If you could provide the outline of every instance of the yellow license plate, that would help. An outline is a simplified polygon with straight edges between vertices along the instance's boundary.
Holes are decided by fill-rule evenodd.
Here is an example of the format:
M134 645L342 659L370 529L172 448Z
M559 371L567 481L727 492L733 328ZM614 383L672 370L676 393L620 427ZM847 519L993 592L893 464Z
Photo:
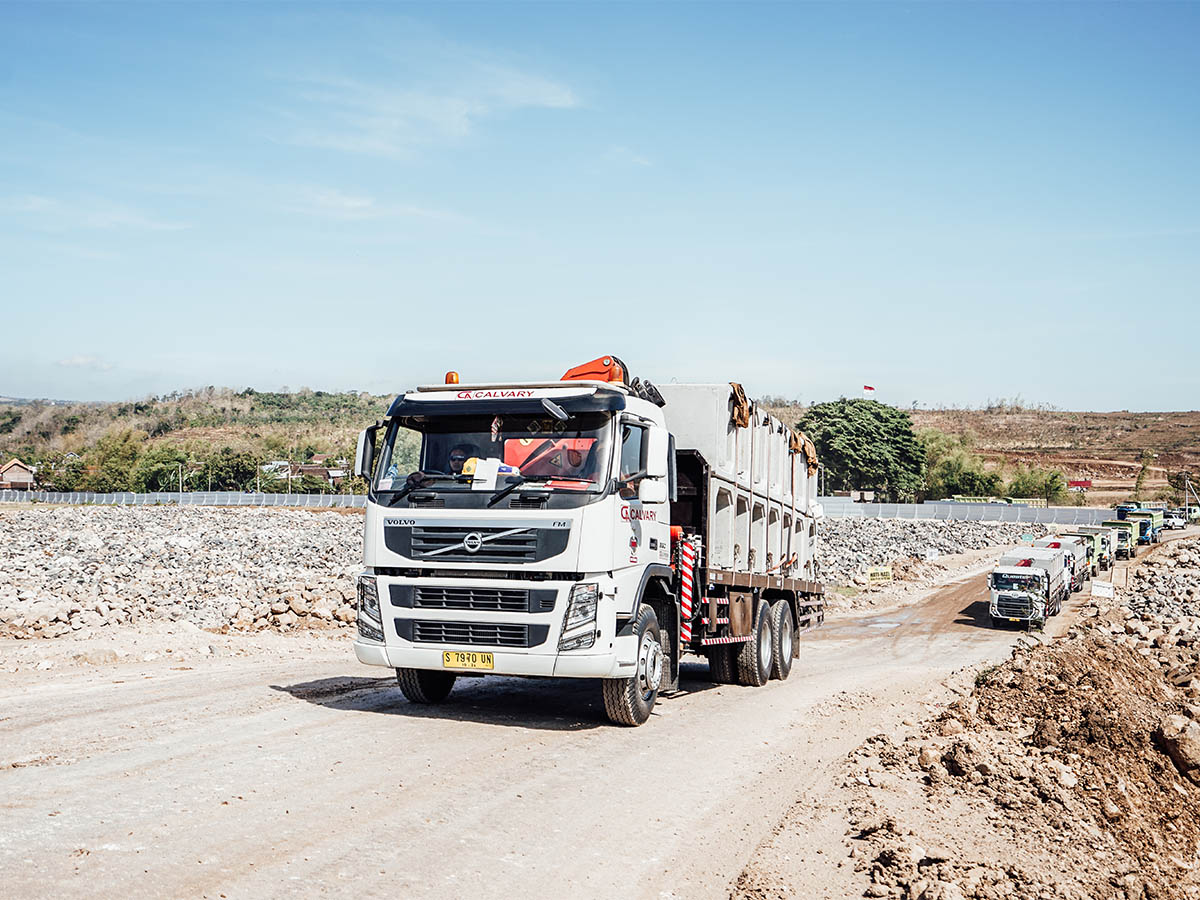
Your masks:
M472 669L483 669L490 670L494 668L493 653L454 651L443 651L443 664L445 668Z
M1010 618L1009 621L1012 622L1018 622L1022 620L1015 618L1014 618Z

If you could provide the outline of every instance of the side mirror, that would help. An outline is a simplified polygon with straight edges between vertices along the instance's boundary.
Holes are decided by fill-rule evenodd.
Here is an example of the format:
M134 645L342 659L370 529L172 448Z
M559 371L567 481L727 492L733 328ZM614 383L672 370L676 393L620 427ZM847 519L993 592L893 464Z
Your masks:
M645 460L646 477L650 479L663 479L667 477L669 472L668 455L669 433L665 428L652 427L647 430L647 452Z
M661 478L651 478L647 477L640 482L638 493L639 500L643 503L662 503L668 501L668 491L665 479Z
M357 444L354 468L354 474L368 480L371 476L371 467L374 459L375 449L376 427L372 427L363 430L359 435Z

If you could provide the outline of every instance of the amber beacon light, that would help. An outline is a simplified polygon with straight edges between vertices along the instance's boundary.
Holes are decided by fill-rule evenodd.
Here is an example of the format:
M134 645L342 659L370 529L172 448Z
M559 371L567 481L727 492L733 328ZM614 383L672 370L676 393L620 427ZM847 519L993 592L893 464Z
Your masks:
M445 384L451 384L456 385L460 383L459 374L455 371L448 371L445 376Z

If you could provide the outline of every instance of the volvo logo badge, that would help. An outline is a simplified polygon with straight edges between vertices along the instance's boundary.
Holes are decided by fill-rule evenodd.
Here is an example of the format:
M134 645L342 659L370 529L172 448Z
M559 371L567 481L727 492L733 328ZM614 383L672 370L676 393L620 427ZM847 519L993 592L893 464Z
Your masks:
M483 542L482 535L478 532L471 532L466 535L463 540L463 546L466 552L474 554L479 551Z

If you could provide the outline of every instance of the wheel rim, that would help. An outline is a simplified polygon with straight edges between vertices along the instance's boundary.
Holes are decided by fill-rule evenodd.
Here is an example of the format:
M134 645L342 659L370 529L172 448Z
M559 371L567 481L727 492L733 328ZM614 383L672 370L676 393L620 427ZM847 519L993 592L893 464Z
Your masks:
M643 635L639 650L637 678L640 691L645 699L658 690L661 683L663 658L661 644L655 639L653 635L648 632Z
M763 670L769 670L772 662L771 633L765 619L763 621L764 625L759 632L758 643L759 655Z
M781 623L783 630L780 639L780 643L781 657L780 661L784 666L791 662L793 654L793 628L791 627L790 616L786 615L782 617Z

